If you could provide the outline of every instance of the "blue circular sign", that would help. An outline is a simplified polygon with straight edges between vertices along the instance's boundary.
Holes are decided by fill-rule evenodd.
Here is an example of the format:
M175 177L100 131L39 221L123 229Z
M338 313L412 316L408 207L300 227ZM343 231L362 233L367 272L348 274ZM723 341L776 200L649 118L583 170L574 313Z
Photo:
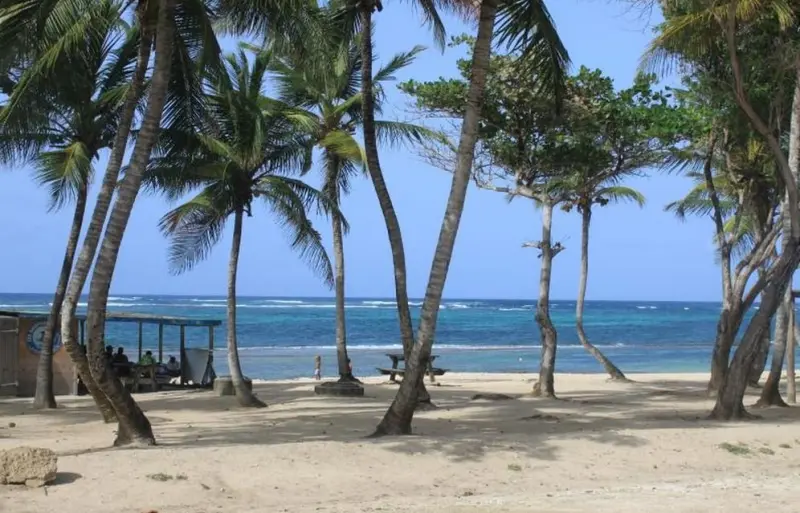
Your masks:
M41 353L46 327L46 322L38 322L31 326L27 335L26 344L30 352L37 354ZM60 334L57 330L53 336L53 355L62 348L62 343Z

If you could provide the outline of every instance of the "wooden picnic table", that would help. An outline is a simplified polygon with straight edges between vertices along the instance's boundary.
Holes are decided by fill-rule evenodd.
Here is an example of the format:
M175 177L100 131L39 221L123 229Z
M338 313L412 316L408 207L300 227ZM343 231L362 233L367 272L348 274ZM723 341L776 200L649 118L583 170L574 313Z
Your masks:
M386 356L389 357L392 362L392 366L389 373L390 377L389 378L391 382L396 382L396 374L402 374L405 369L399 369L399 362L405 360L405 355L402 353L386 353ZM439 355L431 355L427 363L427 373L429 376L431 383L435 383L435 370L433 367L433 362ZM439 375L443 374L442 371Z
M151 364L145 365L130 363L116 363L111 365L117 372L122 382L130 384L132 392L139 392L141 385L149 381L153 392L159 391L159 384L156 377L158 372L159 364ZM120 373L120 369L127 369L127 372Z

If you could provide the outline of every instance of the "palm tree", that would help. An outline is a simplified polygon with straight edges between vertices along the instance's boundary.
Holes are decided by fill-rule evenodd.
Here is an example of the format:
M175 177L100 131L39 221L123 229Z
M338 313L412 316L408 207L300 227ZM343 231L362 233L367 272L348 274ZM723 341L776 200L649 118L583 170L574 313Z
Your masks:
M69 58L70 52L65 50L51 58L46 52L51 44L69 48L70 41L60 34L52 40L46 38L38 41L39 51L29 49L0 119L1 154L4 159L20 160L32 163L36 167L38 180L50 189L52 209L57 209L74 199L76 203L69 237L59 279L47 323L39 362L34 408L55 408L52 386L52 357L53 341L83 222L88 188L93 172L93 161L97 159L100 151L111 146L130 74L127 70L136 53L139 33L130 30L120 46L114 47L123 32L120 23L120 6L114 2L105 0L86 5L79 15L60 20L73 27L91 26L81 41L82 59ZM106 421L114 420L115 415L108 402L91 377L86 357L73 338L65 344L76 365L79 375L98 404ZM0 33L7 27L0 22Z
M395 283L395 294L401 338L407 362L414 344L414 335L407 288L407 275L404 246L399 222L384 177L379 158L377 125L375 120L376 104L373 66L373 32L372 17L374 13L383 9L382 0L338 0L331 3L330 9L339 24L339 33L344 35L344 39L348 41L355 32L361 33L360 48L362 66L361 95L362 120L361 124L364 137L364 153L368 172L376 193L385 222L393 260ZM464 14L472 11L473 0L415 0L413 4L421 10L426 23L432 26L437 43L443 46L445 35L444 25L439 14L441 8ZM420 379L416 397L422 405L430 405L430 397Z
M542 87L551 91L558 100L562 95L569 58L542 0L482 0L479 14L478 31L473 50L471 74L452 184L434 256L421 314L417 340L407 361L404 379L394 400L376 429L375 436L410 433L414 410L417 402L417 382L421 381L431 353L442 295L471 176L483 97L489 65L492 41L495 35L495 21L499 14L500 22L497 32L498 42L522 53L523 71L536 71ZM368 105L365 98L365 113Z
M263 200L278 220L291 234L291 244L327 282L333 283L333 272L319 235L305 213L311 208L331 212L343 223L343 219L334 203L323 194L301 181L286 174L303 171L310 165L309 138L293 124L285 112L263 96L264 80L270 58L268 51L256 55L251 70L244 52L227 58L227 72L212 80L206 100L206 112L199 123L176 126L164 132L159 154L151 161L146 178L152 189L165 191L170 198L177 198L190 190L201 189L194 197L165 215L160 224L162 231L171 238L170 263L174 272L184 272L206 256L222 235L226 221L233 215L234 227L228 274L227 329L228 362L238 404L247 407L266 407L245 384L239 359L236 332L236 283L244 217L252 215L254 201Z
M703 63L715 58L723 61L729 71L723 79L732 89L735 102L754 130L760 134L772 154L786 195L782 209L784 228L781 254L764 273L762 303L748 325L720 386L712 417L726 420L748 416L743 404L750 371L765 333L769 331L770 321L781 303L787 308L791 300L789 289L793 274L800 260L800 211L798 207L797 168L800 163L800 118L800 96L800 60L794 48L797 20L794 12L781 0L762 2L733 0L702 5L682 0L670 0L662 5L666 19L647 53L647 62L658 63L680 60L693 64ZM795 76L795 90L790 127L790 142L788 154L784 150L774 128L754 106L742 61L743 39L754 34L768 34L774 45L780 45L779 61L768 67L770 73L788 69L785 52L792 52L792 71ZM729 314L723 310L719 327ZM762 53L758 56L762 61L771 57Z
M578 296L576 303L576 327L579 340L586 350L601 364L612 380L628 381L623 372L595 346L589 341L584 328L583 318L589 266L589 236L593 205L605 206L610 203L632 202L642 207L645 201L644 197L640 192L628 187L616 185L628 170L597 170L581 169L566 179L566 185L572 193L571 198L562 208L568 211L574 206L581 215L581 271Z
M288 57L275 61L271 67L279 83L280 100L287 105L293 119L306 129L322 152L324 165L322 190L337 206L341 207L341 199L350 189L352 180L365 165L364 152L355 137L356 130L362 125L360 37L356 37L348 46L340 51L318 51L318 56L303 56L302 61L312 60L319 63L312 67L303 65L300 59ZM342 220L338 214L331 215L333 241L336 308L336 345L340 381L354 381L346 348L344 250ZM375 125L378 141L385 144L394 144L419 141L426 137L437 137L428 129L412 124L392 121L376 120ZM409 65L424 48L417 46L410 51L395 55L372 77L376 90L377 106L379 113L384 83L393 80L396 72Z

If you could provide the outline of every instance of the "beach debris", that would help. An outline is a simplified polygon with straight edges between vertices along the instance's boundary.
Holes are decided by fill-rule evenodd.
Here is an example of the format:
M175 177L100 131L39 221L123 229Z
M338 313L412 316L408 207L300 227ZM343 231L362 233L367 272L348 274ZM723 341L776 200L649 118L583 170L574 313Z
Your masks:
M508 470L518 472L522 471L522 466L518 464L513 463L507 465Z
M730 453L736 455L747 455L751 454L751 449L745 444L740 442L736 444L728 443L729 442L724 442L718 445L719 448L725 450Z
M16 427L16 423L12 422L9 422L8 425L9 428L14 428Z
M560 422L560 419L557 417L552 415L546 414L537 413L530 416L524 417L520 420L543 420L547 422Z
M478 400L498 401L507 400L511 400L515 398L508 395L497 393L480 393L472 396L471 400L475 401Z
M57 475L57 456L52 450L44 448L24 447L18 447L0 452L0 484L24 484L30 487L41 487L55 480Z
M188 480L188 477L184 474L178 474L174 476L169 474L161 473L157 473L153 474L148 474L146 477L149 479L156 481L165 482L175 480Z

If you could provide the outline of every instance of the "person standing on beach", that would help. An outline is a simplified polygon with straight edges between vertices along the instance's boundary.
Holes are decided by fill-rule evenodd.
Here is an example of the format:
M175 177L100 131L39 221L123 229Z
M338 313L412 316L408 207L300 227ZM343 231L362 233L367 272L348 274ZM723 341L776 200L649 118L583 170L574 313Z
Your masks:
M321 355L316 355L314 361L314 379L316 380L320 380L321 378Z

